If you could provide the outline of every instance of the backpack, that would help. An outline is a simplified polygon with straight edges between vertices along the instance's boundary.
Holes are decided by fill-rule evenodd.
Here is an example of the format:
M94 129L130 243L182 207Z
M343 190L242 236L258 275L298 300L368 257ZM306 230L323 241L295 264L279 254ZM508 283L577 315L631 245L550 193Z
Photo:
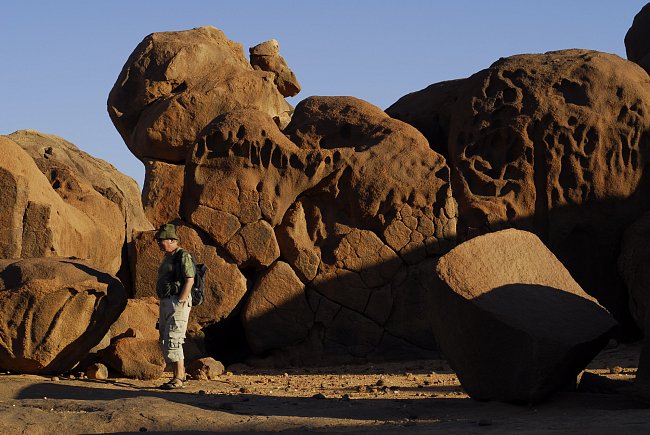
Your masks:
M195 273L193 286L191 290L192 302L192 306L197 306L202 304L204 300L205 288L205 277L207 270L207 266L201 262L197 264L192 254L189 254L195 269ZM176 267L177 273L180 273L181 267L182 252L186 252L182 250L177 254L176 261ZM178 281L182 281L182 279Z

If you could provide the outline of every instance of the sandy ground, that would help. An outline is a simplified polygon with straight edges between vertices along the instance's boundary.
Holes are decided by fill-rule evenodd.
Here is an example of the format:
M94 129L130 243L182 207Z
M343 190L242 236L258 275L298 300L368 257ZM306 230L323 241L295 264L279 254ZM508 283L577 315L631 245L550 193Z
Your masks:
M492 402L478 402L468 397L445 361L437 360L307 369L257 370L238 365L215 381L189 381L182 390L162 391L157 388L165 380L149 381L116 378L105 381L7 374L0 375L0 434L152 433L335 433L348 434L367 433L388 434L463 433L569 433L598 434L650 433L650 404L640 401L628 392L638 361L639 345L619 345L604 350L585 371L581 389L557 393L547 402L534 406L523 406Z

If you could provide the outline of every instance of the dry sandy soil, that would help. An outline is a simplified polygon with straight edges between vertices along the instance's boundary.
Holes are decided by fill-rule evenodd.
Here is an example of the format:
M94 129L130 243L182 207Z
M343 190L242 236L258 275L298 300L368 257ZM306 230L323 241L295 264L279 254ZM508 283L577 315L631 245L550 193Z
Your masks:
M578 390L557 393L547 402L532 407L492 402L478 402L468 397L445 361L434 360L311 369L257 370L241 366L229 368L229 372L212 381L188 381L184 389L169 392L156 389L165 379L151 381L113 378L106 381L7 374L0 375L0 434L134 433L139 432L168 433L373 433L383 434L468 433L605 433L609 435L627 433L650 433L650 405L627 392L635 374L640 349L638 345L618 345L607 348L595 359L582 376L582 386Z

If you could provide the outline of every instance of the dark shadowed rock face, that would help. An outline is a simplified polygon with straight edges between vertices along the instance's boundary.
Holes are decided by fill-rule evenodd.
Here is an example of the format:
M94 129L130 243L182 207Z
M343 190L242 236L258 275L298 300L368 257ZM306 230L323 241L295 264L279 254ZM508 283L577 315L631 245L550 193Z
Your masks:
M487 69L461 81L447 82L404 97L386 111L394 117L414 121L419 128L431 134L432 147L447 146L454 194L459 206L459 234L461 238L509 227L525 229L536 233L568 268L585 290L599 298L618 318L624 319L626 310L624 296L615 266L622 230L648 206L648 180L644 170L649 157L650 97L650 78L638 66L612 55L584 50L567 50L542 54L515 56L500 60Z
M109 115L131 151L141 160L154 159L177 163L184 161L187 150L194 144L198 135L216 116L241 107L255 107L275 119L282 127L288 123L291 107L284 99L273 82L273 73L253 69L244 55L241 45L231 41L219 30L213 27L202 27L186 31L154 33L146 37L136 48L129 58L109 95L108 106Z
M440 258L428 271L436 276L429 278L431 294L431 313L429 317L437 340L469 395L480 400L494 399L511 402L533 403L541 401L551 393L575 380L577 375L605 345L616 323L606 310L584 292L562 265L534 234L511 229L480 236L461 244Z
M126 305L126 293L121 283L112 276L94 269L86 263L77 260L64 258L35 258L16 261L3 260L0 265L0 365L3 369L26 373L62 373L72 369L89 350L100 342Z
M650 325L646 324L646 319L650 318L650 274L650 243L650 213L646 212L636 221L628 227L625 231L618 260L618 266L620 274L628 290L629 302L629 309L632 316L641 330L645 331Z
M625 36L625 43L627 58L632 61L638 64L648 72L650 72L650 4L646 4L634 18L632 25Z

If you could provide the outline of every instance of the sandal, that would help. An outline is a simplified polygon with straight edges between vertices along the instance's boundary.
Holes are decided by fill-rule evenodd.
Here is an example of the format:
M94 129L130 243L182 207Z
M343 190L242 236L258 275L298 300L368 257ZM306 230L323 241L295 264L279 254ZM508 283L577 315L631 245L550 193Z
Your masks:
M178 378L173 378L173 379L166 383L161 385L160 389L166 390L170 390L175 389L184 388L184 381Z

